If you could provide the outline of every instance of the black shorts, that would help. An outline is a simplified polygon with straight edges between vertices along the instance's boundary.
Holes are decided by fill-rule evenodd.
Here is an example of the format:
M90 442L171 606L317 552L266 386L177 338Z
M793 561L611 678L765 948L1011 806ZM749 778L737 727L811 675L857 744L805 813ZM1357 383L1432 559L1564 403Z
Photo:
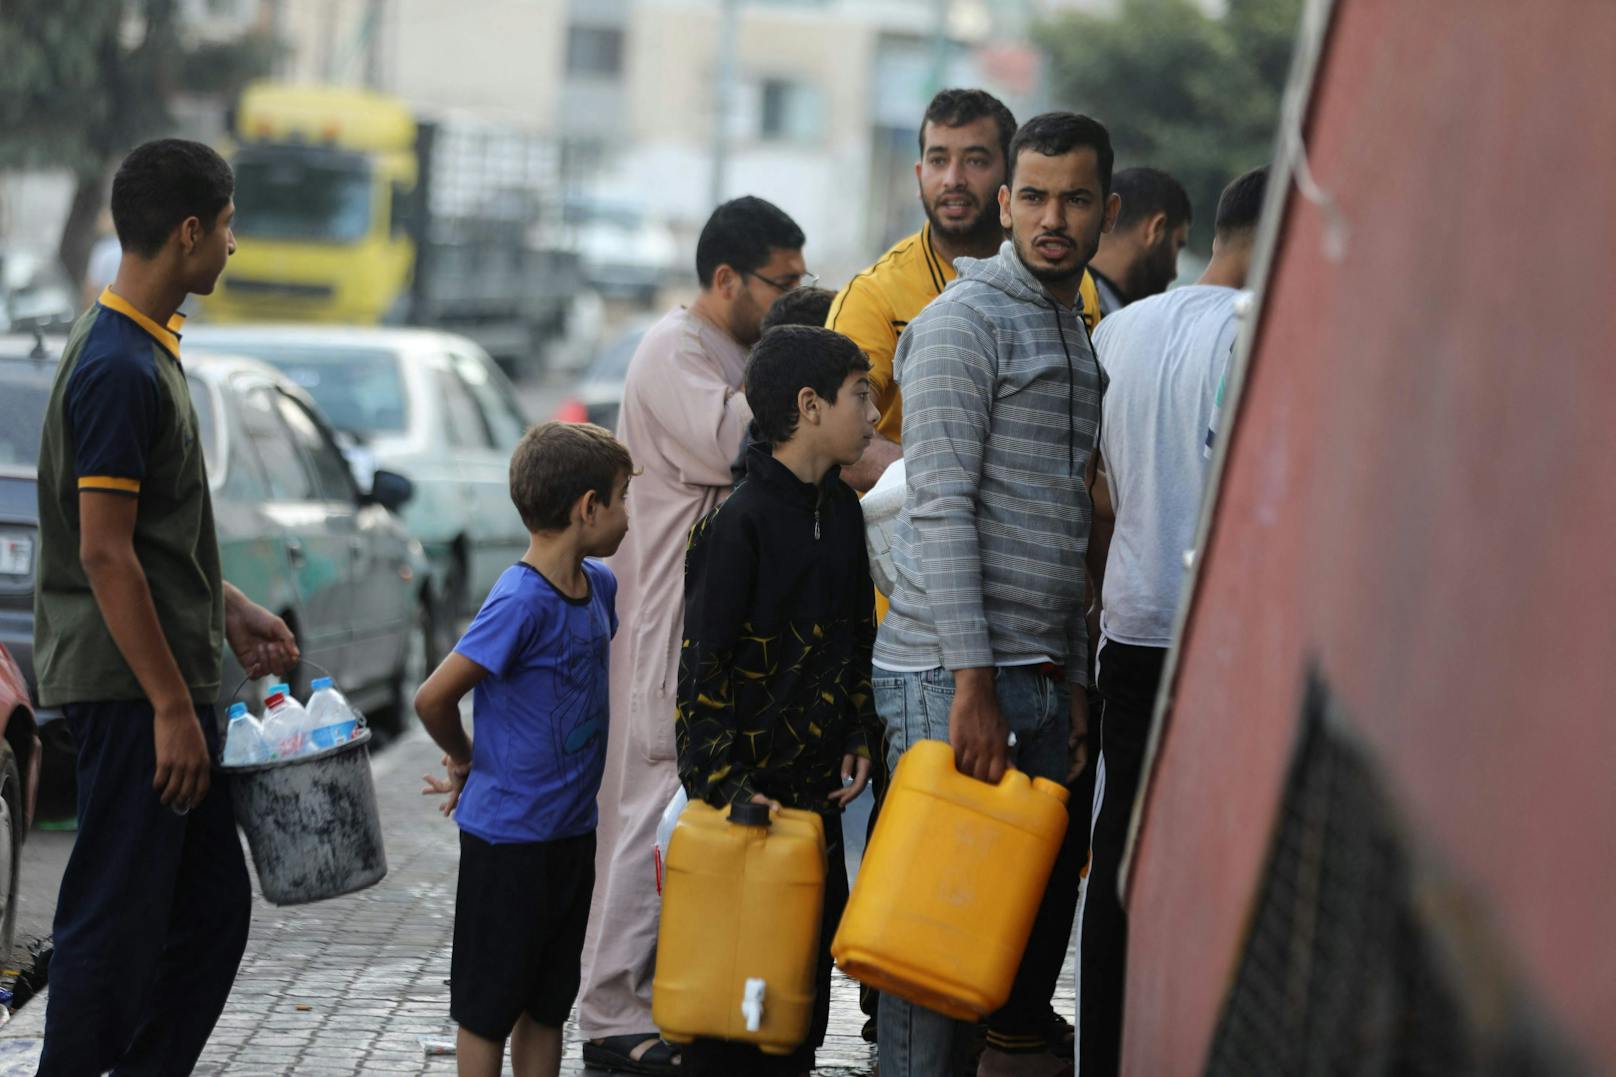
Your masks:
M492 844L462 831L451 968L451 1015L456 1023L484 1039L503 1042L524 1012L541 1025L559 1028L564 1024L579 989L581 957L594 884L595 833L547 842Z

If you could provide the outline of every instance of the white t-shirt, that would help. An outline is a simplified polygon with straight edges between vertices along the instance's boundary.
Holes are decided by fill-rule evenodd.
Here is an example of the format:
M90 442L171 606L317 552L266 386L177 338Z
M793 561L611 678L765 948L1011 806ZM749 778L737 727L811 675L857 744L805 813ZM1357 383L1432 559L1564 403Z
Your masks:
M1185 574L1184 554L1194 543L1202 496L1210 463L1204 448L1213 416L1218 386L1229 365L1238 327L1235 303L1240 291L1222 286L1191 285L1137 302L1104 319L1093 335L1098 358L1109 379L1102 406L1101 447L1116 517L1103 584L1101 627L1105 636L1123 644L1168 647Z

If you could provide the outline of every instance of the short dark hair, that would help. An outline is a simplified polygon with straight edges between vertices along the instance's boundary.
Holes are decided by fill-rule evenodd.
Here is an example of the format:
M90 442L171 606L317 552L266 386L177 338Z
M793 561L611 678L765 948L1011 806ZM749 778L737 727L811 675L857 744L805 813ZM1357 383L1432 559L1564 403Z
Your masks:
M784 292L770 305L761 322L760 332L765 333L770 329L785 325L824 327L835 298L835 293L827 289L814 286L800 286Z
M196 141L171 138L145 142L123 159L114 177L111 195L111 213L122 249L148 259L158 254L176 227L189 217L198 217L205 230L211 230L220 212L230 203L234 192L234 176L228 163L213 149Z
M1059 111L1040 114L1023 124L1012 140L1007 163L1007 183L1013 179L1018 157L1022 152L1030 150L1046 156L1061 156L1083 147L1093 147L1097 156L1103 197L1111 193L1114 153L1107 129L1099 122L1085 115Z
M549 421L530 428L512 454L509 473L510 496L528 532L561 531L569 526L573 507L586 492L594 491L603 504L609 504L617 481L635 469L629 451L606 430L596 424Z
M1192 207L1187 191L1179 181L1161 170L1148 167L1134 167L1115 172L1112 189L1120 196L1121 205L1114 228L1115 233L1126 231L1159 213L1165 214L1169 230L1192 223Z
M939 91L932 99L925 112L918 136L920 153L926 154L926 124L936 124L947 127L959 127L985 117L993 118L997 127L1002 158L1008 163L1011 143L1016 131L1016 123L1013 113L997 98L983 90L953 88Z
M780 325L766 332L752 350L745 378L745 393L759 438L774 446L787 442L795 435L798 418L797 397L805 386L832 404L848 374L871 369L867 356L850 338L831 330L812 326Z
M1220 197L1215 220L1215 232L1220 235L1255 228L1260 218L1266 192L1266 184L1269 168L1265 165L1244 174L1233 181L1225 188Z
M739 273L753 272L767 263L773 250L800 250L805 244L804 234L790 216L770 202L753 196L744 196L723 203L715 209L701 231L696 248L696 267L699 283L704 288L709 287L719 265L728 265Z

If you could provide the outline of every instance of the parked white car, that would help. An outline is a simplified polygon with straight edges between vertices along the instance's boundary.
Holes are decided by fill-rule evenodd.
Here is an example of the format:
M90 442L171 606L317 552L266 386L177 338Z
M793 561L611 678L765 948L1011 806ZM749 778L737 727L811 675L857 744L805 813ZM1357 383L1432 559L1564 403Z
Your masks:
M250 356L274 365L314 398L332 426L352 440L348 450L362 479L367 467L381 467L410 478L415 493L400 515L424 548L432 570L434 602L432 660L437 661L452 644L456 621L479 604L501 572L523 556L529 538L509 498L508 473L510 454L528 426L510 382L483 350L466 338L433 330L271 325L197 326L186 331L186 349Z

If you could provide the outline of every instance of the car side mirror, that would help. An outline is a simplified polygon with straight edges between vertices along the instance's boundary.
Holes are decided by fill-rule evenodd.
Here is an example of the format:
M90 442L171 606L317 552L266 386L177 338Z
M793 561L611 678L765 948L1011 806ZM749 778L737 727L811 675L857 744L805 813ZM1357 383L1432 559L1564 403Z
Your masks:
M413 482L405 476L385 469L377 469L374 473L369 494L365 500L382 506L393 512L398 512L414 495Z

